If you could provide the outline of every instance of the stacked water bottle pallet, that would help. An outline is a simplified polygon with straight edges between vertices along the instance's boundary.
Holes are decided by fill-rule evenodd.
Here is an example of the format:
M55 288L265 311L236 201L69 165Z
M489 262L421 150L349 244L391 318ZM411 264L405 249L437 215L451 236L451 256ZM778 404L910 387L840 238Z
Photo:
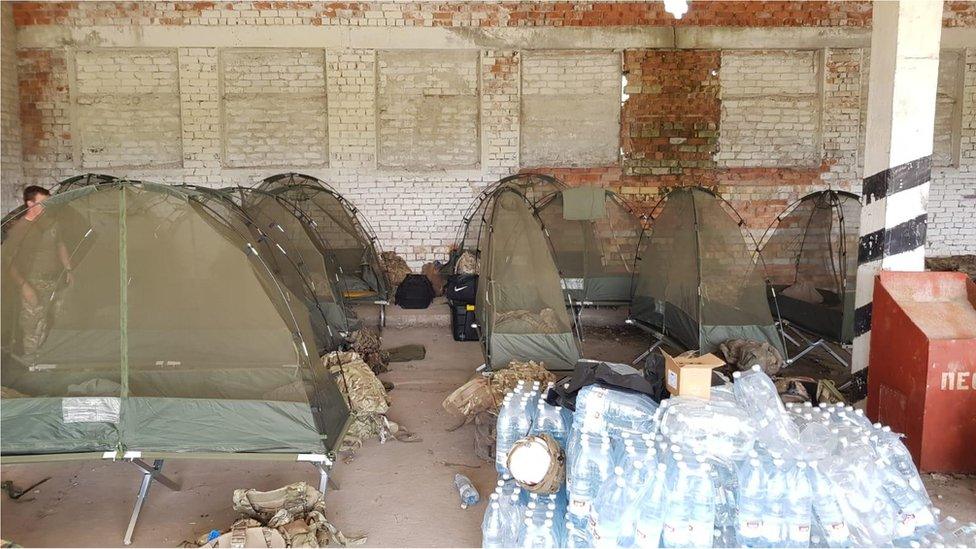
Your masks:
M483 525L484 547L739 547L976 546L976 524L961 525L950 517L940 520L906 448L891 430L866 419L862 412L847 406L783 406L771 380L756 368L735 375L734 384L713 388L710 400L674 396L659 405L644 395L587 385L578 393L575 414L543 403L539 386L521 385L506 397L498 417L496 466L501 478L487 508ZM549 433L566 448L566 484L554 495L538 495L519 487L507 471L506 454L518 438L537 433Z

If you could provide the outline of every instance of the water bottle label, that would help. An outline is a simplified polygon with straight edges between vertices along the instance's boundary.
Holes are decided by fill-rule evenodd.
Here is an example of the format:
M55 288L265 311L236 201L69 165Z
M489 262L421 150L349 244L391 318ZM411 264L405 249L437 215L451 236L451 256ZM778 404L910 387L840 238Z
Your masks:
M751 538L759 537L762 533L763 527L763 521L742 521L739 530L744 537Z
M831 544L843 542L849 539L850 533L845 523L841 522L834 523L830 523L823 526L826 534L827 539L831 542Z
M798 541L802 541L809 540L810 534L810 528L809 524L792 524L789 530L789 535L791 540Z
M577 498L571 498L568 503L568 512L579 517L589 517L590 505L588 501Z

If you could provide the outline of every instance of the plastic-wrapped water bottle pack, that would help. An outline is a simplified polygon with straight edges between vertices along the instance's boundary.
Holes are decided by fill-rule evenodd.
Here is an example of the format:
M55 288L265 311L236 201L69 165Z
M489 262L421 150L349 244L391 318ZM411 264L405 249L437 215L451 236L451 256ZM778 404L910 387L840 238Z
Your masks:
M939 518L907 449L891 429L870 422L861 411L845 405L783 405L770 378L756 368L734 375L734 384L713 388L710 400L674 396L659 405L647 396L595 386L584 387L578 394L575 413L544 403L546 388L522 383L505 398L498 417L496 468L500 474L497 488L490 497L483 524L483 547L960 547L976 546L976 523L961 524L951 517ZM506 451L522 436L548 433L566 448L566 482L555 495L539 495L520 488L506 468Z

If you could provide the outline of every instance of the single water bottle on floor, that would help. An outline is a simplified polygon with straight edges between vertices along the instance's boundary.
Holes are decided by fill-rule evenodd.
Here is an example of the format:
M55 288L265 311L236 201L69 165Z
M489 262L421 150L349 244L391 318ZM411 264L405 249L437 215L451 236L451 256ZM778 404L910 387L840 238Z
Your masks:
M473 485L469 478L462 474L457 473L454 479L454 483L459 493L462 509L466 509L470 506L477 504L480 498L478 491Z

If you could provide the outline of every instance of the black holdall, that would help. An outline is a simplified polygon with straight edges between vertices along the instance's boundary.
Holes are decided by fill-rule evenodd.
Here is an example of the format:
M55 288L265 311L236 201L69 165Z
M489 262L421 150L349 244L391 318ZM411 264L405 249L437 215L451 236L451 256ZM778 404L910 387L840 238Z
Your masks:
M435 296L435 292L432 284L426 275L420 274L409 274L400 284L397 288L395 295L395 301L398 306L405 309L423 309L428 308Z
M451 301L458 304L475 304L477 292L478 274L457 274L449 276L445 288L445 296Z

